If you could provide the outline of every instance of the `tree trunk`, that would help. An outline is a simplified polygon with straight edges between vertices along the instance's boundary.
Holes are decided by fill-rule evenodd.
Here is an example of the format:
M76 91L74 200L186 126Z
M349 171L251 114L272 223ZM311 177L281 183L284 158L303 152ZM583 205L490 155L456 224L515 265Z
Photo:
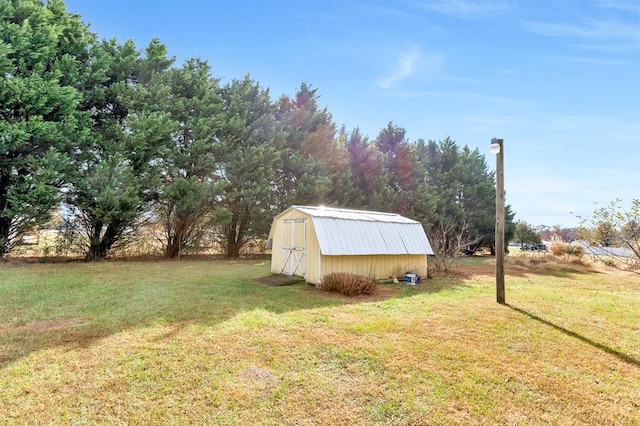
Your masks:
M165 257L170 258L179 258L181 253L180 252L180 248L178 243L174 240L167 242L167 246L165 250Z
M240 256L240 251L241 245L236 241L228 241L226 257L229 258L239 258Z
M181 235L173 234L175 235L170 236L167 241L167 245L165 251L165 256L168 258L180 258L183 244Z
M234 213L231 218L231 220L227 228L226 243L226 258L239 258L239 254L241 246L240 241L240 236L238 230L238 219L236 214Z
M12 219L8 217L0 215L0 258L9 251L9 235L11 227ZM9 202L7 198L10 180L0 172L0 214L2 214L7 207Z
M107 255L107 251L101 241L97 243L92 242L86 255L85 258L86 261L94 261L103 260Z
M11 226L11 219L7 217L0 217L0 259L9 251L9 234Z
M104 260L107 256L109 251L118 239L118 224L112 223L108 225L104 235L100 236L103 224L96 225L94 229L93 236L90 243L89 249L85 257L85 261L93 261Z

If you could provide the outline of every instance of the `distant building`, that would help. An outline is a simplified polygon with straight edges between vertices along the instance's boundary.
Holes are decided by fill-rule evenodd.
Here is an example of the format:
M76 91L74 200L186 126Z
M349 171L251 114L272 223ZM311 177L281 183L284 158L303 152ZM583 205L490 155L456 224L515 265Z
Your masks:
M590 244L589 242L581 240L572 242L572 245L575 245L581 247L586 255L603 256L607 256L629 258L633 257L634 255L633 251L628 248L622 247L606 246Z

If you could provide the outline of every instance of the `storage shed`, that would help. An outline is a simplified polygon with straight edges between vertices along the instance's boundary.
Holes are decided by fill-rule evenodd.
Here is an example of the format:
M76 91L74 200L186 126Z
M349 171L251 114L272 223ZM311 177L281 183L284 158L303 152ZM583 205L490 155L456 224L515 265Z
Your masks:
M272 252L271 273L303 276L308 283L318 284L324 274L332 272L349 272L381 279L403 276L408 271L427 276L427 255L434 254L421 223L396 214L377 212L306 206L292 206L274 218L269 237Z

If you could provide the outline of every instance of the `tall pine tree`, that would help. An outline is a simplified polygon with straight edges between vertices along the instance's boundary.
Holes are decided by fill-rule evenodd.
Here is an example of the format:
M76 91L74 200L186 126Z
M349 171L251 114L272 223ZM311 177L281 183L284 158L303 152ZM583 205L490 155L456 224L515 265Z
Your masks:
M83 140L83 145L73 158L74 172L70 175L71 183L65 199L72 216L72 224L75 230L86 238L85 253L86 260L97 260L105 258L111 250L126 241L126 237L133 233L143 213L147 212L151 202L157 198L161 169L175 125L167 113L158 110L168 90L162 77L173 61L168 58L165 46L157 40L153 40L143 52L137 51L132 41L121 44L114 40L105 41L95 50L96 60L103 74L102 80L87 91L84 106L91 114L92 122L91 135Z
M77 108L82 100L81 90L88 85L88 72L92 61L91 46L95 44L95 38L77 16L67 12L62 1L51 0L46 3L36 0L9 1L1 0L0 6L0 257L13 248L25 230L47 220L57 200L69 163L69 154L77 151L76 142L82 137L88 117Z
M371 144L366 136L362 134L360 130L356 127L348 136L346 145L355 188L360 191L361 195L356 206L352 204L350 206L356 208L363 208L374 210L386 211L390 210L393 204L393 192L389 184L388 170L385 165L383 155L377 148L375 144Z
M205 225L211 217L219 190L218 161L216 154L218 141L216 136L223 126L222 105L217 81L211 77L208 62L193 58L186 61L181 68L171 70L167 75L170 90L168 103L166 109L177 124L173 137L173 142L165 158L162 179L163 183L155 209L162 223L166 242L165 255L169 257L179 257L186 247L199 245L205 233Z
M279 166L276 186L277 192L277 209L282 210L293 204L319 204L329 202L327 198L332 188L332 178L340 166L340 153L336 144L336 127L327 108L320 110L317 105L317 89L312 89L303 82L294 99L284 95L279 99L277 111L277 118L286 134L285 144L281 150L281 162Z
M275 183L277 178L276 170L280 161L280 153L284 144L285 134L275 116L276 109L270 97L268 89L264 89L247 75L243 80L234 80L222 88L224 123L218 134L219 146L218 155L219 163L218 176L222 184L222 192L219 197L216 210L220 241L225 250L227 257L234 258L239 257L241 249L253 238L266 237L270 226L276 199Z
M414 217L423 223L437 254L442 257L458 255L461 251L473 252L483 246L493 249L495 229L495 175L489 170L484 157L476 150L471 150L467 146L461 147L453 140L447 138L442 141L417 142L413 150L418 172L416 176L418 180L414 208ZM513 221L513 214L507 205L506 218L508 225ZM507 225L507 235L513 232L512 226Z
M374 143L382 155L382 160L388 181L387 186L391 192L391 201L388 206L388 210L407 216L413 216L413 208L416 195L417 185L417 167L412 151L413 145L408 142L406 138L406 130L396 125L390 121L385 128L381 129Z

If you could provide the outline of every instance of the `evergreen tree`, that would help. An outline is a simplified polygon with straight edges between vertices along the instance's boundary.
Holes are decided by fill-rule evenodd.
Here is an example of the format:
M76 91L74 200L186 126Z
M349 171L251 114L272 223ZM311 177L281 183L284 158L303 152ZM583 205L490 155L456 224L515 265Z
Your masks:
M167 114L158 110L168 90L164 84L163 75L173 61L167 58L165 45L154 39L143 52L138 52L131 40L121 44L114 40L105 41L95 51L96 61L103 75L102 80L87 91L83 107L91 112L92 124L91 133L73 159L74 171L70 176L71 184L66 194L66 202L73 216L72 223L76 232L85 235L87 241L85 249L86 260L97 260L106 257L110 250L127 241L126 237L132 235L143 213L147 212L152 201L157 198L161 168L175 124Z
M294 99L283 94L278 103L277 116L287 136L284 146L281 150L281 161L278 172L277 183L277 209L282 210L293 204L320 204L326 201L332 187L333 177L343 165L340 159L340 152L336 143L336 127L327 109L319 110L317 104L317 89L312 89L303 82Z
M411 218L421 222L426 232L430 231L432 222L436 216L436 212L440 203L440 195L436 186L429 175L432 168L430 165L433 162L432 157L436 155L434 149L438 146L434 143L427 143L423 139L419 139L413 146L411 152L415 172L414 176L416 189L413 200L413 205Z
M436 255L444 257L455 255L465 246L469 243L466 232L469 226L469 222L459 198L461 186L459 172L461 168L459 146L452 140L448 138L440 142L430 141L426 144L422 166L426 169L425 182L431 189L428 193L432 198L435 205L433 216L429 218L426 224L427 232L430 237Z
M469 240L474 241L466 249L468 253L473 253L480 247L493 245L495 238L495 174L490 172L484 156L479 153L478 149L471 150L465 145L460 152L460 167L458 173L460 186L457 197L469 224L467 232Z
M406 129L399 127L390 121L388 122L386 127L382 128L379 133L374 142L379 151L384 154L388 154L391 160L396 160L398 151L402 145L407 143L406 138ZM390 165L398 165L392 161L391 161Z
M347 150L355 187L362 195L360 205L351 205L355 208L364 208L372 210L387 211L390 209L393 203L393 193L389 183L388 172L385 167L383 156L373 143L372 145L366 136L361 134L360 130L356 127L347 138Z
M331 167L332 171L331 178L332 183L331 188L327 196L327 203L335 206L356 208L364 205L364 197L362 191L357 187L350 161L350 157L347 145L349 136L344 126L340 130L334 142L336 153L332 158Z
M223 127L222 107L217 80L210 77L210 68L207 62L196 58L191 58L181 68L171 70L167 75L170 91L168 104L166 109L177 124L173 137L173 143L164 161L163 184L155 207L163 225L166 242L165 253L167 257L179 257L186 246L198 245L203 236L205 224L210 217L214 207L219 184L216 174L218 163L216 156L217 132Z
M389 210L403 215L410 216L414 215L413 209L417 188L417 165L414 159L414 154L412 153L413 145L406 140L406 130L393 124L393 122L389 122L385 128L381 129L374 143L382 155L382 159L383 167L386 171L385 175L388 179L386 186L391 189L390 200L388 207Z
M505 235L505 242L513 241L515 234L516 230L515 213L510 205L505 205L505 230L504 228ZM494 237L491 245L490 246L491 254L495 256L495 232ZM505 251L508 251L508 245L505 245Z
M414 147L414 156L418 171L418 187L415 198L414 217L423 223L437 254L441 256L453 256L464 250L470 254L482 246L487 246L493 249L495 234L495 174L489 171L485 160L478 150L470 150L467 146L460 148L455 141L447 138L440 142L420 140ZM509 239L513 232L513 214L507 205L506 212L506 234Z
M285 135L275 116L276 109L271 100L268 89L264 89L247 75L243 80L235 80L222 88L221 95L223 102L224 123L218 135L219 145L219 178L222 182L222 191L217 204L217 223L220 230L220 241L226 252L227 257L237 258L244 245L253 238L264 238L268 233L276 200L276 170L281 161L280 153L284 144Z
M69 154L76 151L76 141L81 137L88 117L77 108L82 98L80 91L87 85L87 71L92 60L90 49L95 42L95 38L77 16L67 12L62 1L51 0L46 3L36 0L24 0L20 1L0 0L0 257L13 248L25 230L32 226L46 222L55 204L67 170Z

